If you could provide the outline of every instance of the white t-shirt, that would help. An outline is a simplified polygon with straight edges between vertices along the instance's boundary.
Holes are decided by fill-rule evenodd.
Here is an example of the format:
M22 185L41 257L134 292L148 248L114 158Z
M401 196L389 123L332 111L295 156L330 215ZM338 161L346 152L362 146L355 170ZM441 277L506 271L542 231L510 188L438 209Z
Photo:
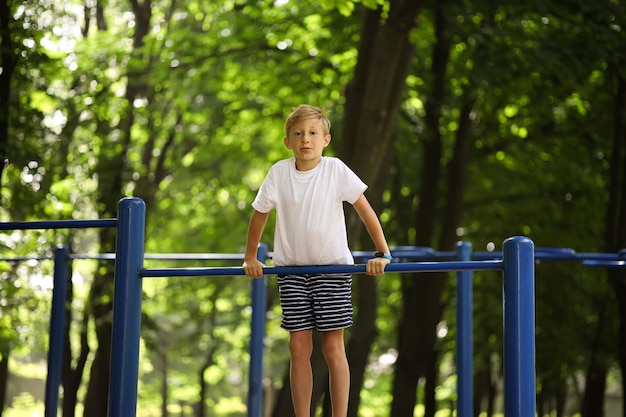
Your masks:
M354 204L367 187L354 172L338 158L330 157L322 157L321 161L314 169L307 171L297 171L294 158L282 160L272 166L262 184L252 205L258 212L266 213L276 208L276 223L274 239L273 260L274 265L320 265L353 264L354 260L348 247L346 225L343 205L344 201Z

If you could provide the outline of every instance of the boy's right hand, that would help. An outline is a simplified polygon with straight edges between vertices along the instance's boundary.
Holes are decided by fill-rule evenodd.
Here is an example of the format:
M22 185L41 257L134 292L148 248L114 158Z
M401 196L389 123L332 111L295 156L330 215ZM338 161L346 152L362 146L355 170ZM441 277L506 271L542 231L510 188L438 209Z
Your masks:
M263 268L265 265L255 258L244 258L243 268L246 275L250 278L259 278L263 277Z

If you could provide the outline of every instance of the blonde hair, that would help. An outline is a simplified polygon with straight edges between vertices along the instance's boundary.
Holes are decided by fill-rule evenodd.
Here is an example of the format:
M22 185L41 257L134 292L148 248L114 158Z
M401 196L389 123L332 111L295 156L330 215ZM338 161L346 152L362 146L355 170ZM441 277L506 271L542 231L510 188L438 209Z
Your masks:
M284 126L286 135L289 136L290 128L299 120L311 118L316 118L322 121L323 127L325 131L324 134L329 134L331 125L330 121L327 116L327 112L321 108L305 104L301 104L292 110L292 111L287 118Z

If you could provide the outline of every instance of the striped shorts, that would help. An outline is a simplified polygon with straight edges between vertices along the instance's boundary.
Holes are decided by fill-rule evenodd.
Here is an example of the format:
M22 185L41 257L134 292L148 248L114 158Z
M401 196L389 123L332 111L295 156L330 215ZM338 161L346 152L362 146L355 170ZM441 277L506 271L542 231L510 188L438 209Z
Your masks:
M320 331L327 331L341 329L353 326L353 309L351 297L351 290L352 278L351 274L302 274L300 275L279 275L277 279L282 310L282 316L281 327L290 332L313 329Z

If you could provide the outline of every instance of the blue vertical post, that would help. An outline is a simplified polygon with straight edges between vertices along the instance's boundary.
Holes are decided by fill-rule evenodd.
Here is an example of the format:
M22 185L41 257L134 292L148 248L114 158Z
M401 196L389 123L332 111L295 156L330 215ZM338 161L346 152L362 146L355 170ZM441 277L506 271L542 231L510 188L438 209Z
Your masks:
M534 244L529 238L517 236L505 240L503 246L503 254L504 280L503 284L504 334L504 391L505 417L535 417L536 407L535 364L535 307L534 284Z
M457 304L456 309L457 329L456 342L457 388L457 408L459 417L473 417L473 368L472 364L473 360L473 321L472 300L473 296L472 283L472 271L457 271L456 276L456 292ZM468 242L459 242L456 248L457 260L462 261L471 261L472 244Z
M247 417L262 417L263 389L262 383L263 377L263 359L265 328L266 314L266 276L261 278L252 280L252 308L251 329L250 352L249 379L248 408ZM262 243L258 246L257 257L264 264L268 256L268 246Z
M68 263L69 254L66 246L59 246L55 249L54 256L54 270L52 303L50 321L50 326L48 360L48 372L46 381L45 396L45 417L57 417L59 398L59 388L61 380L63 352L63 344L66 296L67 291Z
M115 272L114 287L112 340L108 408L108 417L136 417L140 328L142 297L142 279L137 272L143 266L145 227L145 204L140 198L122 198L118 204Z

